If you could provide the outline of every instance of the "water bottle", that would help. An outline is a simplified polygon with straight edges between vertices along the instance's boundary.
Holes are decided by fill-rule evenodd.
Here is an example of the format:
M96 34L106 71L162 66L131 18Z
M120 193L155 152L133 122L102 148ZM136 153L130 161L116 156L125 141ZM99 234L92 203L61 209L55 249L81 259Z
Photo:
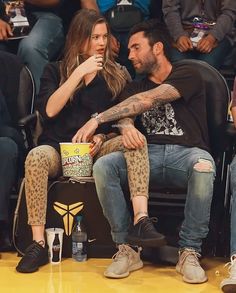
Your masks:
M76 219L76 223L72 231L72 258L75 260L80 262L88 260L87 259L87 234L84 226L82 222L82 216L77 216Z

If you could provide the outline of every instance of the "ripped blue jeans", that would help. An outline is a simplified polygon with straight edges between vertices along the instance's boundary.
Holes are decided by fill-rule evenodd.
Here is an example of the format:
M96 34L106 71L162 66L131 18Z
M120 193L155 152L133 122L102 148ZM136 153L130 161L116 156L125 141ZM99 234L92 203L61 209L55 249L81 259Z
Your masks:
M184 220L181 227L179 244L180 248L192 248L199 252L201 251L202 240L207 236L209 229L209 224L211 204L213 193L213 186L215 175L215 166L213 158L208 152L196 147L187 147L176 145L160 145L148 144L149 151L150 171L150 185L154 185L160 187L174 187L187 188L187 195L184 214ZM129 226L131 222L130 215L122 189L127 183L127 173L125 160L122 152L114 152L100 158L94 163L93 174L95 180L97 192L104 214L110 224L113 241L117 243L125 243L126 238ZM208 168L200 166L197 167L198 163L208 164Z

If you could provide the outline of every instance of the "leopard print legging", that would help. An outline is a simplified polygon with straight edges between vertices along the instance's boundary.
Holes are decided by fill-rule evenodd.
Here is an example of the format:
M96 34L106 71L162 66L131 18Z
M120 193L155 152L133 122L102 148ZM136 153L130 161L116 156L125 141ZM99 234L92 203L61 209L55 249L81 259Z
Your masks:
M46 221L47 197L47 186L48 178L54 178L58 176L62 173L61 168L61 161L60 154L52 147L47 145L43 145L37 147L30 151L26 159L25 166L25 186L28 217L28 225L44 225ZM95 160L109 153L117 151L122 151L126 160L128 173L128 180L130 191L131 199L135 196L144 196L148 197L149 173L149 163L147 145L146 140L144 145L142 148L134 150L125 149L122 143L121 136L118 136L104 143L95 159Z

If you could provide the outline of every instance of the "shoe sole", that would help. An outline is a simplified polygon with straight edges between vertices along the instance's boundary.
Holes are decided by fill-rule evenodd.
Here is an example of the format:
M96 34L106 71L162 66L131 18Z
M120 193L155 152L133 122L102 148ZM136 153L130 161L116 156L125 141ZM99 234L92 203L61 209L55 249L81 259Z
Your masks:
M127 242L131 245L135 245L143 247L158 247L165 246L167 244L166 239L165 237L156 239L147 239L133 238L133 237L128 235L127 238Z
M222 291L225 293L235 293L236 291L236 284L229 284L221 286Z
M39 267L43 266L49 263L48 259L47 261L45 261L39 264L39 266L33 268L29 270L30 269L26 270L28 269L23 269L17 266L16 268L17 272L24 273L32 273L38 271Z
M118 275L114 273L110 272L106 272L105 270L104 275L104 276L108 278L119 279L124 278L129 276L130 272L140 269L143 267L143 263L144 262L140 261L139 262L132 265L129 269L129 271L123 274Z

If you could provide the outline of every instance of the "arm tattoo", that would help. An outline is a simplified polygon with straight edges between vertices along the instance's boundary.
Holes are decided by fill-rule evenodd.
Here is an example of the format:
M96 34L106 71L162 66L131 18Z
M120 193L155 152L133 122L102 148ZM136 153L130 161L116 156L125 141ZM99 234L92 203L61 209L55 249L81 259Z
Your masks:
M117 120L128 117L131 117L142 113L150 109L167 103L172 102L180 98L180 94L177 89L172 86L168 84L163 84L148 91L136 94L128 98L122 102L103 112L97 117L99 124L112 121Z
M121 133L123 132L121 131L125 128L126 128L134 126L134 119L132 118L122 118L124 119L120 119L117 124L118 128L120 132Z

